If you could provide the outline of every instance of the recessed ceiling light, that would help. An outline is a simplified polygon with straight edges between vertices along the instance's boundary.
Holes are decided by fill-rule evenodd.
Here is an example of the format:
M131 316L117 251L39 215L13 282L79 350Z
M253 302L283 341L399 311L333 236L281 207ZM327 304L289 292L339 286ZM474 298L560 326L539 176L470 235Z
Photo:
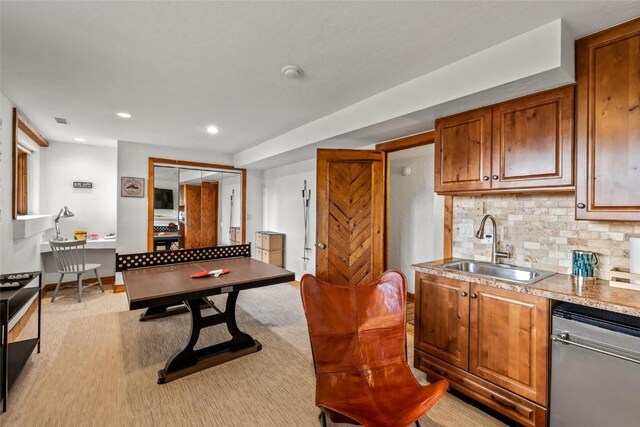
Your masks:
M207 130L208 133L213 134L217 134L219 131L218 127L211 125L212 126L208 126L206 130Z
M77 142L84 142L86 141L85 138L78 137L73 139Z
M127 118L127 119L132 117L130 113L124 112L118 112L117 115L118 116L122 118Z

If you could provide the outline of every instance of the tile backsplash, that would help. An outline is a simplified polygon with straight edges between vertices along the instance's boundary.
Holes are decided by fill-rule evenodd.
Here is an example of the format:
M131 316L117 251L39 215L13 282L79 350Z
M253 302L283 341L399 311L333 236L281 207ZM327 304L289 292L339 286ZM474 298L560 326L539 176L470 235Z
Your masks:
M458 196L454 197L453 219L453 257L489 261L492 246L474 237L483 216L488 213L494 216L498 227L499 249L504 251L507 244L511 246L511 258L505 262L517 265L543 269L567 274L571 274L571 251L575 249L589 250L597 253L599 261L597 273L598 277L609 280L609 270L614 266L629 268L629 235L640 234L640 222L622 222L576 221L574 209L575 203L574 194L534 194L512 195ZM491 232L491 222L485 224L485 232Z

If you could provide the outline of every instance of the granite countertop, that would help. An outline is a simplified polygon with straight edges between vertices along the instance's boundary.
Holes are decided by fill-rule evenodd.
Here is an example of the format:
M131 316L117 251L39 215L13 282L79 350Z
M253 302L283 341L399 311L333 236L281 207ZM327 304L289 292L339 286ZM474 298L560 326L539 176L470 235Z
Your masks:
M573 281L570 275L562 274L555 275L530 285L524 285L499 279L468 274L444 269L442 265L454 261L460 261L459 257L441 260L437 260L413 265L413 269L418 272L494 287L576 304L640 317L640 291L636 291L610 287L608 281L599 279L585 284L580 287Z

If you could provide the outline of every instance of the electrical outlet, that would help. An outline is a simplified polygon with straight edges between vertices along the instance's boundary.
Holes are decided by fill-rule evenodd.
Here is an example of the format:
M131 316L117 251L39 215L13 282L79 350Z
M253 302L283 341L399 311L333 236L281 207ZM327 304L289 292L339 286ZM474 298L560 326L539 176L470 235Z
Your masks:
M483 243L487 244L491 244L493 240L492 241L493 236L492 236L491 232L485 232L485 234L481 241Z
M473 224L469 223L465 223L460 225L460 236L466 238L472 238L474 234L473 228Z

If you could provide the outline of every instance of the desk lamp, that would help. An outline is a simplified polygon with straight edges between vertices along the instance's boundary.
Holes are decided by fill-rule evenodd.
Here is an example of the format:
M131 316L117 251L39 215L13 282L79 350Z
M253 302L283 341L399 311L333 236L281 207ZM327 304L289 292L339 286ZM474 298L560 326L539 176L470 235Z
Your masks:
M60 219L63 218L73 217L75 215L69 210L68 206L64 206L60 211L54 220L55 226L56 235L53 241L65 241L69 239L62 237L60 233L59 222Z

